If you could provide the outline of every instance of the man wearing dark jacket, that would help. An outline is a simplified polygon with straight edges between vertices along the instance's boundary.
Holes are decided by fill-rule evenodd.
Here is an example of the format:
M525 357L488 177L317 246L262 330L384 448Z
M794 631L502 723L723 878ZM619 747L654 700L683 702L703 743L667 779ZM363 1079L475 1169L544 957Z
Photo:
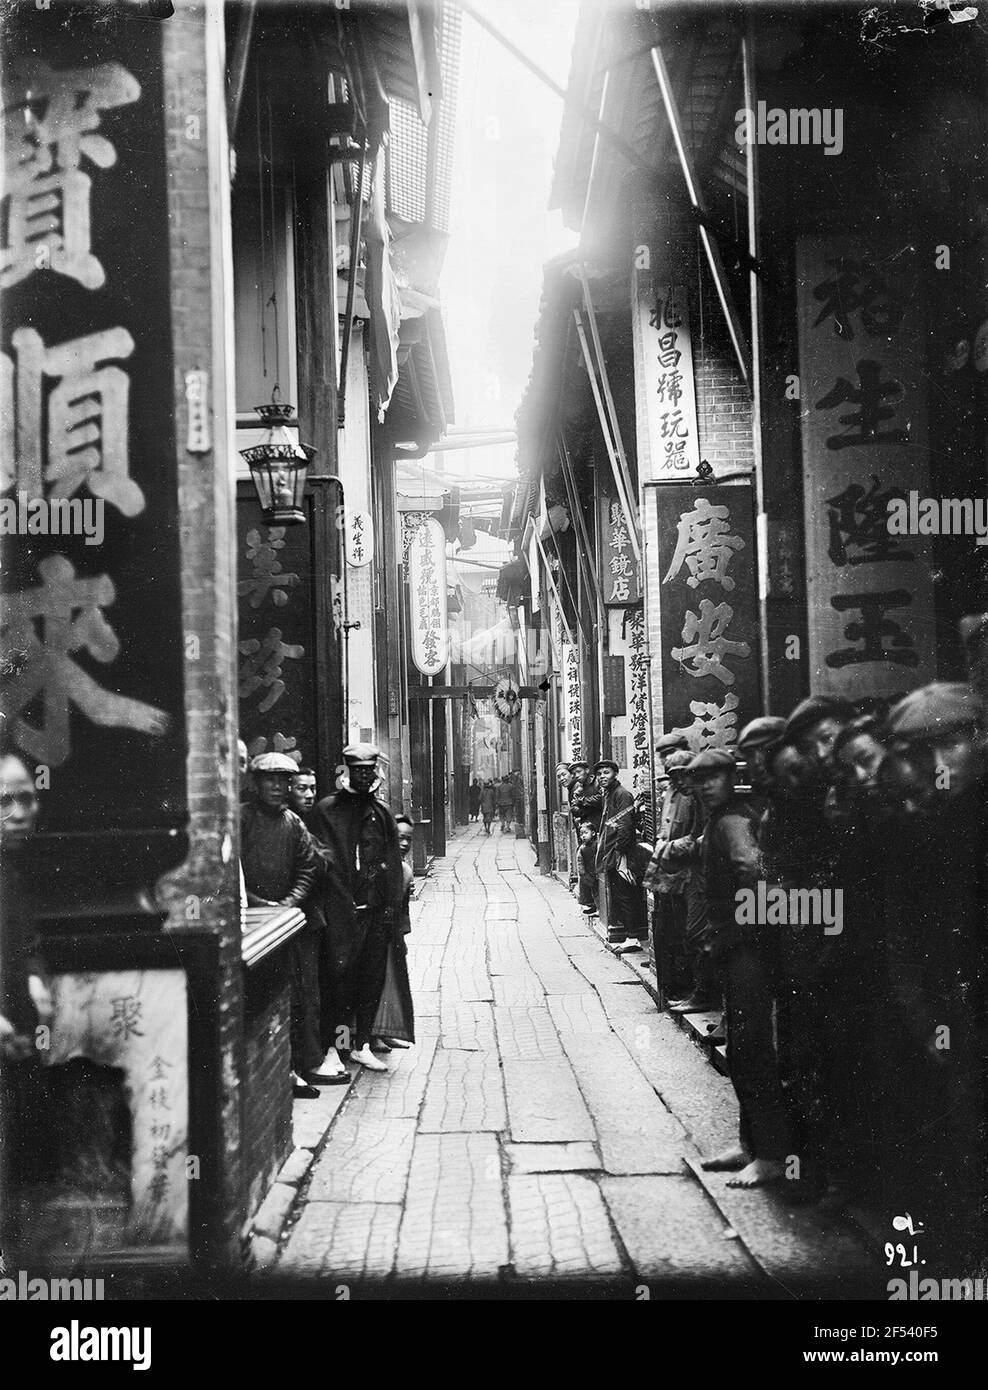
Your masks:
M386 976L388 942L405 890L397 825L390 809L374 796L379 752L372 744L352 744L342 751L348 770L348 784L339 792L318 802L309 824L321 846L326 871L322 900L328 950L328 975L336 989L323 1014L328 1044L337 1041L337 1031L355 1018L352 1058L369 1070L382 1071L388 1068L371 1052L372 1031Z
M594 768L602 793L601 821L596 856L597 873L606 881L608 909L608 942L623 951L635 950L645 933L643 895L630 867L634 863L637 840L635 831L636 813L635 797L618 781L619 766L611 760L600 760Z
M252 800L241 807L241 859L248 906L302 907L312 894L319 872L319 862L312 839L301 819L288 805L292 779L299 771L295 763L283 753L268 753L256 756L251 764L254 791ZM320 1071L323 1054L319 1036L318 951L319 933L310 920L290 942L292 977L291 1032L292 1069L296 1076L305 1079L294 1084L296 1097L315 1098L314 1085L334 1084L336 1077Z
M696 755L687 766L699 801L708 816L703 836L702 856L708 915L706 948L722 979L727 1020L729 1072L738 1098L740 1126L739 1144L701 1165L710 1171L738 1171L728 1182L730 1186L753 1187L784 1177L784 1161L790 1151L788 1122L779 1077L772 1030L773 992L759 937L764 928L738 924L736 894L740 888L755 888L761 873L752 809L735 794L735 760L727 750L709 750Z

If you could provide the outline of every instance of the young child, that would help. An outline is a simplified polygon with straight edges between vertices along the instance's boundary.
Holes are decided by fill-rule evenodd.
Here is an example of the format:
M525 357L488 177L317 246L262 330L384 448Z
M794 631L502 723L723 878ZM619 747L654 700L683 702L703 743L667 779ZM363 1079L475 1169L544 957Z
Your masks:
M586 916L596 915L598 911L597 892L597 876L595 862L597 847L597 836L594 824L591 820L582 820L579 825L578 834L580 845L578 853L578 900Z

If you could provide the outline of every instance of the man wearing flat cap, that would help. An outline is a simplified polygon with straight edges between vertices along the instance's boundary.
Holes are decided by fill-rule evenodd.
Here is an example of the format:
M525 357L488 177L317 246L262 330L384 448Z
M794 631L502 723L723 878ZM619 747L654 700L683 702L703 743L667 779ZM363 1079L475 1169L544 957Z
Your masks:
M569 789L570 809L578 836L581 825L585 822L591 823L595 836L598 830L603 803L603 796L600 786L585 760L579 759L570 764L571 778Z
M752 810L735 792L736 762L731 752L716 748L697 754L687 766L699 801L708 818L704 829L702 859L709 922L705 945L723 984L727 1024L729 1070L739 1103L739 1143L701 1165L711 1171L734 1171L729 1186L751 1187L781 1179L790 1146L788 1122L779 1076L773 1033L773 993L757 928L737 922L737 890L755 887L762 872Z
M321 846L327 873L322 902L328 955L325 977L330 981L331 997L323 1015L326 1045L352 1043L352 1058L369 1070L384 1071L387 1067L371 1051L372 1028L384 986L390 935L395 932L404 892L404 881L398 829L390 809L376 798L378 748L368 743L353 743L343 750L348 780L340 791L319 801L309 823ZM354 1025L352 1041L347 1032L352 1018Z
M271 752L256 756L250 764L253 787L252 799L241 806L241 859L248 906L301 907L313 892L319 873L319 861L311 837L299 816L288 806L291 780L298 771L297 764L283 753ZM318 1027L319 1004L317 962L319 930L308 923L290 942L292 968L291 1048L293 1073L301 1079L295 1083L295 1095L314 1099L316 1084L331 1084L330 1077L319 1070L323 1056Z
M601 817L595 864L599 876L603 877L606 885L608 909L608 942L623 952L639 949L641 940L646 931L643 895L638 883L629 875L637 847L635 797L618 781L619 767L613 760L600 760L593 769L602 792Z

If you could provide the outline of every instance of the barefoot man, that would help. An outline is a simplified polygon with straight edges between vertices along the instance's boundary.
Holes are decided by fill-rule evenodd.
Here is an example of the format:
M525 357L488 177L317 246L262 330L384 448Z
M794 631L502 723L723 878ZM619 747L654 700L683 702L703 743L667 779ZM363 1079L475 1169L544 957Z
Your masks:
M736 1171L728 1186L753 1187L783 1178L785 1156L791 1152L788 1124L779 1079L772 1029L773 993L758 935L764 928L739 925L736 919L736 890L755 886L761 873L752 809L736 795L734 755L724 750L708 750L693 757L687 769L708 819L704 835L702 856L708 911L705 947L723 982L727 1022L729 1071L738 1099L740 1115L739 1145L701 1164L708 1171Z

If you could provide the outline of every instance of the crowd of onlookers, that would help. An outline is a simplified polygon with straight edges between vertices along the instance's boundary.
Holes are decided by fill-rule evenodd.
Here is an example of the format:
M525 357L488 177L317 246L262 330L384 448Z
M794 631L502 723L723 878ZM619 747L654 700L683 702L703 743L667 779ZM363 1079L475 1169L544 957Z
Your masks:
M762 716L743 728L733 749L691 750L683 734L666 734L656 746L662 774L651 843L645 845L640 803L615 781L615 765L575 763L558 768L578 842L577 892L588 915L602 907L610 942L620 951L640 949L650 929L659 998L672 1014L724 1016L713 1040L723 1039L741 1116L738 1143L705 1165L731 1171L734 1186L792 1182L791 1192L841 1207L872 1199L910 1211L946 1250L971 1257L984 1250L986 1186L986 1073L988 1026L985 956L986 735L984 707L968 684L934 683L893 702L817 696L804 700L786 717Z

